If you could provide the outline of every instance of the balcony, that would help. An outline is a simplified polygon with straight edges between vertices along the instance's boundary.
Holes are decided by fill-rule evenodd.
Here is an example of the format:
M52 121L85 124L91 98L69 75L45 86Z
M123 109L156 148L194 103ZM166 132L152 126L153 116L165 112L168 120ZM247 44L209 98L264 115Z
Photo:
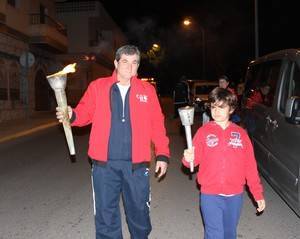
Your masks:
M38 14L30 14L30 43L41 48L49 51L55 53L67 53L67 43L68 45L67 36L67 32L65 27L60 23L56 21L50 17L46 15Z

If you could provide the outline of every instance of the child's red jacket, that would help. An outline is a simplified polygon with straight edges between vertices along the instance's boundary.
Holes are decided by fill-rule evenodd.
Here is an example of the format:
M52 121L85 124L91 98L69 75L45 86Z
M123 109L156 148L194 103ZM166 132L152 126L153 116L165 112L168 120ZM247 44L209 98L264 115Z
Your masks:
M193 140L193 144L195 148L195 166L199 165L199 170L197 176L198 183L201 185L201 192L208 194L225 194L229 195L242 193L246 182L252 194L256 201L263 199L263 190L258 173L256 161L254 156L253 147L249 138L245 130L233 123L232 123L224 130L213 121L212 121L199 128ZM187 168L190 165L183 159L183 163Z

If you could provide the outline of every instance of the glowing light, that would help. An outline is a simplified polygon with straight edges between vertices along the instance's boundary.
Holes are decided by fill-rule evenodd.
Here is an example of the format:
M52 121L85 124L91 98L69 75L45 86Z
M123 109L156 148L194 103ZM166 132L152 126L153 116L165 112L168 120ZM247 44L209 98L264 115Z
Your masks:
M191 23L191 20L187 19L186 18L183 22L184 25L187 26L191 25L192 21Z
M54 77L52 76L64 75L70 73L74 73L76 71L75 66L76 68L76 63L72 63L74 64L70 64L63 68L63 70L58 72L51 75L48 75L47 78Z

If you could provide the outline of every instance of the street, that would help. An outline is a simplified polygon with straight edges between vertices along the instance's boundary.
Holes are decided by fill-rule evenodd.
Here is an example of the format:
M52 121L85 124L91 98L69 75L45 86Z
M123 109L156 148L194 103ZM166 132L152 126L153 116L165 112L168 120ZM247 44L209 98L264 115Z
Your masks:
M81 239L94 238L92 191L90 179L90 166L87 160L88 129L80 129L74 130L77 163L71 163L68 154L68 150L64 140L63 132L61 127L52 127L52 128L12 141L0 144L0 226L0 239L50 239L64 238ZM152 194L151 207L151 215L153 230L149 238L154 239L170 238L175 239L190 239L203 238L203 226L198 207L199 195L195 181L196 175L189 176L181 167L181 158L185 144L185 137L180 134L180 124L179 119L173 120L172 115L172 109L171 100L163 98L162 102L164 109L171 150L171 161L166 178L159 182L154 176L154 168L152 163L151 190ZM238 230L238 238L251 239L300 239L300 219L263 179L267 207L264 213L258 217L249 196L245 192L243 210ZM125 220L124 213L122 212L124 239L130 239ZM193 133L197 126L197 122L193 129Z

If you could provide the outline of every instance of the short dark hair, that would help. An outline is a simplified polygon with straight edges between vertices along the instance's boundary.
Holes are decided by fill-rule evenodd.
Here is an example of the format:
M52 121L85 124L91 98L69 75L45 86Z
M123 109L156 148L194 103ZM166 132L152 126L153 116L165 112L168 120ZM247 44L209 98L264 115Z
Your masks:
M219 80L223 79L227 82L231 82L230 81L229 77L225 75L221 75L218 79Z
M120 60L121 56L121 55L125 54L126 55L132 55L137 54L139 58L138 61L139 63L140 61L140 55L141 55L139 50L138 47L137 47L133 45L125 45L117 49L115 56L115 60L118 61Z
M236 109L237 105L237 99L236 95L230 92L229 90L218 87L217 87L211 91L208 97L208 100L209 106L217 102L222 102L227 105L232 109Z

